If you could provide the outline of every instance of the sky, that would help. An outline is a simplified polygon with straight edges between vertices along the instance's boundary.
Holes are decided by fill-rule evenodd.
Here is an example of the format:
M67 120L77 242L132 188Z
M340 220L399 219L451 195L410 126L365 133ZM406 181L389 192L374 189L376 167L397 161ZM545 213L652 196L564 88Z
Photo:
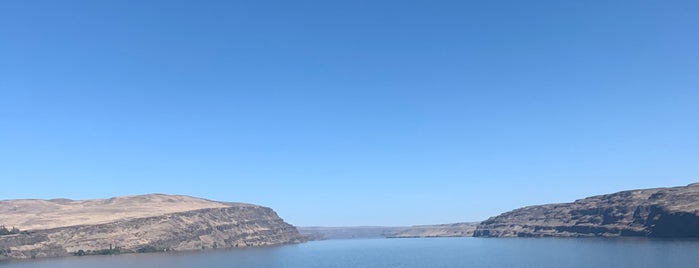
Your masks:
M0 199L41 198L86 199L152 193L183 194L215 200L253 203L272 207L286 221L297 226L407 225L478 221L522 206L561 202L628 189L686 185L699 179L699 1L171 1L1 1L0 6L0 182Z

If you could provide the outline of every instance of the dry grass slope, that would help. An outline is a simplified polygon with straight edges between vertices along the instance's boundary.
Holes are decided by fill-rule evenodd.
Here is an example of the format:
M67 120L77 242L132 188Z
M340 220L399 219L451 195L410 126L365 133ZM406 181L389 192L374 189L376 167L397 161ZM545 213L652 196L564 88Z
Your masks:
M79 225L90 225L107 223L119 220L149 217L173 213L209 208L221 208L230 206L222 203L188 196L156 194L117 197L106 199L84 200L56 199L48 200L29 199L17 200L6 200L0 201L0 223L10 226L16 226L23 230L37 230Z

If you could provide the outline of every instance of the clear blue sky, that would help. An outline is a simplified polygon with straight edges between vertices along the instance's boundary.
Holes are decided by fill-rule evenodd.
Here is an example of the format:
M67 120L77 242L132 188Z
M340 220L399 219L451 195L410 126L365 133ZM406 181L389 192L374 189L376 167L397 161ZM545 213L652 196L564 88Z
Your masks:
M699 181L699 26L697 1L10 1L0 2L0 181L0 199L63 197L81 199L159 192L270 205L288 222L298 225L407 225L481 220L521 206L566 201L625 189L682 185Z

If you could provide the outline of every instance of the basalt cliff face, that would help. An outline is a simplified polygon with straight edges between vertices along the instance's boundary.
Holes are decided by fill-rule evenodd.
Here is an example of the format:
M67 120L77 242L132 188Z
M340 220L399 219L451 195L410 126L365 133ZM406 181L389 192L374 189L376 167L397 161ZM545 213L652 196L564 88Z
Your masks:
M606 195L595 196L575 201L571 203L553 204L526 207L507 212L482 222L474 232L474 236L479 237L576 237L599 236L609 237L620 236L669 237L699 237L699 182L684 187L660 188L624 191Z
M12 200L0 201L0 222L6 226L15 226L21 229L23 233L0 236L0 259L17 259L97 254L113 254L133 252L176 251L277 245L303 242L303 239L295 227L285 222L270 208L250 204L217 202L192 197L154 194L149 195L122 197L109 199L77 201L64 199L52 200Z

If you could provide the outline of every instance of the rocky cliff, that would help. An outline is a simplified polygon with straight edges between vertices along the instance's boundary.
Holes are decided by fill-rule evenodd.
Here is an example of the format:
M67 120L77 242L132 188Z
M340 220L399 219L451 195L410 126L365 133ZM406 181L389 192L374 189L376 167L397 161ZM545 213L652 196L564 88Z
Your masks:
M473 233L479 223L473 222L467 222L463 223L444 224L436 225L420 225L414 226L390 236L392 238L403 238L426 237L468 237L473 236Z
M517 209L489 219L481 223L474 232L475 237L576 237L599 236L611 237L618 236L675 237L699 237L699 182L684 187L660 188L625 191L606 195L595 196L568 203L533 206Z
M250 204L218 202L184 196L158 195L144 195L98 200L76 201L63 199L57 200L16 200L0 201L0 222L8 226L16 226L25 231L19 234L0 236L0 259L15 259L97 254L115 254L132 252L177 251L276 245L302 242L303 239L295 227L285 222L270 208Z

